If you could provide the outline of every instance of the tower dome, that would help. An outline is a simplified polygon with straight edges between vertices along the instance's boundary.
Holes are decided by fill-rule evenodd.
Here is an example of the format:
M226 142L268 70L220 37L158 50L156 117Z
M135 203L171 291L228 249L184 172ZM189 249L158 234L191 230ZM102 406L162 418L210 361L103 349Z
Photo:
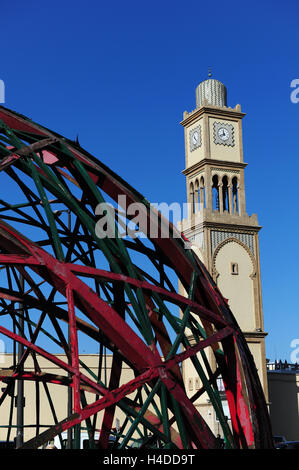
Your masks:
M225 86L219 81L215 79L209 78L198 85L196 89L196 107L198 108L205 104L208 104L216 106L221 107L227 106L227 91Z

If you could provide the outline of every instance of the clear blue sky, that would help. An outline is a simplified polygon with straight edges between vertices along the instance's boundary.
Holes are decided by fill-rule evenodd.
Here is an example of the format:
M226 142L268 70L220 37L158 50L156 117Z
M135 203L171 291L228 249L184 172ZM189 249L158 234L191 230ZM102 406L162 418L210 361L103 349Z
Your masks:
M81 145L101 159L153 202L185 202L184 153L183 129L180 125L183 111L195 109L195 89L199 82L207 78L208 68L212 68L213 76L224 83L228 90L228 105L234 106L239 102L247 115L243 122L246 170L247 213L256 213L263 228L260 234L265 330L269 332L266 352L270 359L281 358L289 360L291 339L299 338L298 280L298 245L299 105L290 101L290 82L299 77L299 30L298 26L299 6L297 0L244 2L233 0L212 2L163 0L139 1L59 1L44 2L15 0L1 4L1 54L0 77L6 84L6 106L28 116L47 127L74 139L78 133Z

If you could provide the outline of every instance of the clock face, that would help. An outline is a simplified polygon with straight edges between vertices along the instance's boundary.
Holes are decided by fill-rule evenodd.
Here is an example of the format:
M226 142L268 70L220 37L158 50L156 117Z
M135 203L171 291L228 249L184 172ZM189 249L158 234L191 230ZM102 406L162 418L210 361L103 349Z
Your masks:
M223 128L219 128L218 133L219 138L223 141L227 141L229 138L229 131L226 129L222 127Z
M190 150L192 151L201 146L201 129L199 124L197 127L193 128L190 132L190 141L189 139L190 145Z
M198 131L196 131L193 133L192 140L193 144L196 145L198 141L199 137Z
M214 143L216 144L233 147L235 145L234 138L234 128L232 124L230 123L226 123L222 121L223 122L214 122Z

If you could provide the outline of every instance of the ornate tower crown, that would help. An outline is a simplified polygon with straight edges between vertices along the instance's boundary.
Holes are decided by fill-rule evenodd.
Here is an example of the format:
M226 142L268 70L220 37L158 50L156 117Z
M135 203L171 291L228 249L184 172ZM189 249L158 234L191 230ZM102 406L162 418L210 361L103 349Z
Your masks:
M196 107L198 108L206 104L215 106L220 107L227 107L227 91L225 86L219 81L215 79L209 78L198 85L196 89Z

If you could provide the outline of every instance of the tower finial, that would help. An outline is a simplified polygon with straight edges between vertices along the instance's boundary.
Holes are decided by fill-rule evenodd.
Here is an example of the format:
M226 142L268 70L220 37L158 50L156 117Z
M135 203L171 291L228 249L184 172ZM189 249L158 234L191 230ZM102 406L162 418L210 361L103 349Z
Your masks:
M209 69L208 76L209 78L212 77L211 68L210 66Z

